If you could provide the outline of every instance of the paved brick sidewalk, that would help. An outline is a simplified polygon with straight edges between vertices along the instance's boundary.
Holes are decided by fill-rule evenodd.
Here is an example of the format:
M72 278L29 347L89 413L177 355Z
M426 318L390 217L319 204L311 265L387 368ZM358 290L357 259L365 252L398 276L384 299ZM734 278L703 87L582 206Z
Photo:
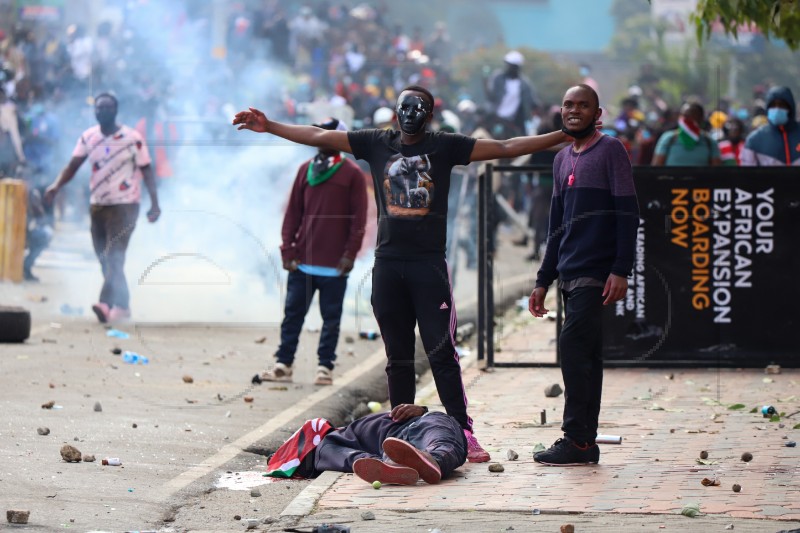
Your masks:
M784 369L783 374L767 376L760 370L680 370L610 369L606 370L600 432L623 436L623 445L601 445L601 464L591 467L558 468L541 466L532 461L533 446L540 442L548 447L559 435L563 398L545 398L544 386L562 381L557 368L501 368L489 373L472 366L463 372L478 437L496 461L505 465L504 473L489 473L486 464L465 464L454 477L435 486L398 487L389 485L378 491L351 475L342 476L319 500L316 513L333 515L345 509L384 511L441 511L457 522L465 510L531 514L536 508L543 514L562 513L639 514L678 514L686 503L699 503L701 513L733 519L759 519L753 532L800 528L800 449L784 446L790 440L800 440L800 430L791 429L800 422L800 414L774 423L749 410L769 403L787 414L800 410L800 399L797 395L800 371ZM501 344L511 350L530 341L530 328L544 327L545 321L526 327L506 327ZM701 450L708 450L710 465L696 462ZM721 486L704 487L703 478L719 478ZM519 459L513 462L506 459L507 449L518 451ZM423 402L440 409L435 392ZM541 409L547 409L548 425L539 425ZM751 452L754 458L749 464L740 460L742 452ZM740 402L747 407L734 411L727 407ZM730 489L735 482L743 487L739 494Z

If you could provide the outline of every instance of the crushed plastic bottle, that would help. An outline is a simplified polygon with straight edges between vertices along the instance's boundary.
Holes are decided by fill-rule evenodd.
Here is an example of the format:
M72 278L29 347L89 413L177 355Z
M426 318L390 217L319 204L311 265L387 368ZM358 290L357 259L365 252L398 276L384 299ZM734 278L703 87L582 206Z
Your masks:
M149 359L145 356L143 356L135 352L129 351L125 351L122 355L123 362L130 364L137 364L146 365L149 363Z

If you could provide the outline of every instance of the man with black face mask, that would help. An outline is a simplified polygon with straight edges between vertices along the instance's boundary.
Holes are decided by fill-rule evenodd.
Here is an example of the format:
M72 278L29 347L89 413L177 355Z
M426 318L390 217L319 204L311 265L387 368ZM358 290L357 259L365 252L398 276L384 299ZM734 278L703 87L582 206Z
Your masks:
M92 169L90 181L90 200L91 234L95 252L101 264L104 281L98 302L91 307L101 323L122 321L130 318L129 292L124 272L124 264L127 247L138 217L142 176L152 202L146 218L152 223L160 217L160 211L154 176L148 149L142 137L137 131L116 122L118 103L116 97L108 93L103 93L95 97L95 116L99 125L87 129L78 140L70 161L45 192L45 202L51 204L61 188L71 180L84 162L89 159Z
M434 98L426 88L409 85L399 94L396 109L399 131L370 129L353 132L328 131L310 126L290 125L269 120L261 111L253 108L237 113L232 122L241 129L270 133L297 143L349 153L369 163L374 182L379 216L377 243L372 278L372 305L385 345L388 361L386 368L391 406L413 404L415 395L415 324L419 329L441 401L448 414L456 419L464 430L468 445L468 461L483 462L491 459L473 435L454 339L456 320L446 260L447 201L452 166L494 159L508 159L545 149L570 139L568 135L559 131L540 136L518 137L507 140L475 139L461 135L427 130L433 115ZM403 158L407 173L416 183L409 184L407 199L405 186L392 188L390 171L400 171L395 163Z

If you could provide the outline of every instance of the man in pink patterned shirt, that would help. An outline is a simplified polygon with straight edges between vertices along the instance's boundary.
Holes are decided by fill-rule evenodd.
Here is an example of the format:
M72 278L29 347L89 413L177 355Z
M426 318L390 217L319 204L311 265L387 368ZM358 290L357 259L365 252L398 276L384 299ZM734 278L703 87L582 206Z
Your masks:
M138 217L141 192L141 181L143 177L151 200L151 207L147 214L148 221L154 222L160 217L160 211L151 161L146 144L140 134L127 126L116 124L118 105L117 98L107 92L95 97L95 116L99 124L86 130L79 138L70 161L45 193L45 201L51 204L60 189L72 179L85 160L89 159L92 166L92 173L90 181L90 200L91 232L94 248L101 265L104 278L99 300L92 308L101 323L122 321L130 317L129 292L124 272L124 264L127 247Z

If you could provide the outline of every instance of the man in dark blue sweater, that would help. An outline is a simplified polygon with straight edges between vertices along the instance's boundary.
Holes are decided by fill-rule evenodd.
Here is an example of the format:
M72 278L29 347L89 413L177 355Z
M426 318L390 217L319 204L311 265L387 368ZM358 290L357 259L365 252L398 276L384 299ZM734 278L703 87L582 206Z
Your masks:
M597 93L588 85L578 85L566 91L561 110L565 132L577 140L559 152L553 165L554 185L546 250L529 303L529 311L539 318L549 312L543 305L548 287L557 278L565 303L565 320L560 337L561 365L565 389L565 404L562 427L564 437L557 440L550 449L534 454L534 461L549 465L569 465L592 464L599 462L599 449L596 442L602 387L602 308L623 298L628 288L627 278L632 270L639 215L630 159L622 143L597 131L595 124L601 113Z

